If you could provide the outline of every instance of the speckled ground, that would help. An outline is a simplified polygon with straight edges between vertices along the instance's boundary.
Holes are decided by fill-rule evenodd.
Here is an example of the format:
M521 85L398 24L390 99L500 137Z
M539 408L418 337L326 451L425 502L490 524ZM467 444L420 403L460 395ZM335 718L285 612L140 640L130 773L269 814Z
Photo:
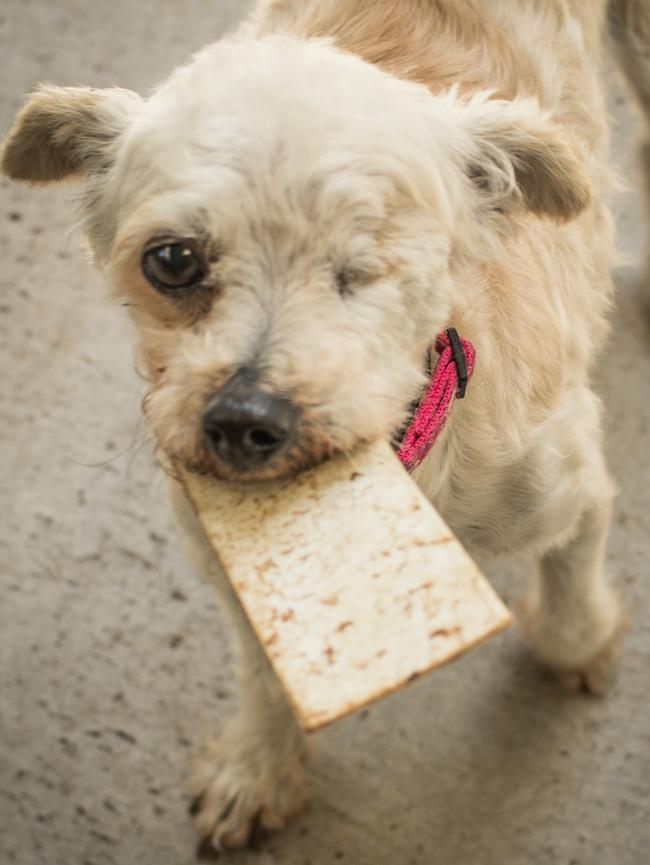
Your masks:
M0 185L0 514L0 863L26 865L179 865L192 862L194 839L179 786L192 754L233 707L230 648L211 590L190 573L178 550L160 479L144 440L138 405L142 387L133 371L129 328L122 310L106 303L100 281L78 251L70 190L31 191ZM650 328L638 257L643 235L637 201L631 193L619 199L621 240L631 262L618 272L619 303L597 378L607 409L608 455L621 492L608 560L634 619L618 686L606 701L563 696L537 671L512 631L408 689L319 735L309 812L260 851L240 854L233 861L261 865L641 865L650 860L650 782L648 541L650 524ZM202 43L233 24L243 8L236 0L197 0L185 4L92 0L5 0L0 8L0 130L5 131L23 93L38 80L147 88ZM623 173L635 187L630 113L614 90L611 101L618 124L616 154ZM497 584L509 600L519 589L505 572L495 574Z

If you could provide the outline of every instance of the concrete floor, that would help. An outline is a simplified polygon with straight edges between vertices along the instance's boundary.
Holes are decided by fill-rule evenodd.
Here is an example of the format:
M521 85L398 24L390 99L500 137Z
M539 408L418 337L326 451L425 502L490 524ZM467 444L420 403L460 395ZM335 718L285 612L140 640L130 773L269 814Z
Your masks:
M190 573L181 556L139 413L140 384L133 371L130 333L123 310L106 303L99 278L79 253L70 189L31 191L2 183L0 190L0 362L1 522L0 681L0 865L179 865L193 861L194 838L179 785L193 753L234 706L228 636L211 590ZM608 458L621 490L608 563L634 617L618 685L607 700L563 696L536 668L512 631L465 658L318 736L310 811L261 850L233 857L243 865L412 865L645 865L650 859L649 601L647 585L650 502L648 455L650 440L650 332L638 258L643 241L637 199L630 193L619 200L621 240L631 262L618 272L619 298L613 333L598 371L598 386L605 399ZM39 80L147 89L195 48L234 23L242 11L238 0L196 0L189 4L95 0L5 0L0 9L0 130L6 130L24 92ZM613 92L617 162L633 187L632 123L620 96ZM493 576L508 601L522 586L499 567Z

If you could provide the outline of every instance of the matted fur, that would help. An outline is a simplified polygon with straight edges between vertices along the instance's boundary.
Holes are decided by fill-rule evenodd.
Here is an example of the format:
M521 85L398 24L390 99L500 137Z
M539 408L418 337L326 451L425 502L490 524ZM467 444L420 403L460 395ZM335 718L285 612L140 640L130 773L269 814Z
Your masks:
M457 405L445 432L415 477L467 546L491 552L529 551L538 559L538 572L520 620L539 659L587 689L602 688L615 650L621 614L602 567L613 493L600 446L599 405L588 380L594 353L605 337L612 292L609 270L614 248L606 163L608 137L599 70L606 6L620 44L633 40L638 91L642 46L650 43L646 0L262 0L236 35L201 51L145 101L121 92L42 88L28 101L4 147L1 167L12 177L38 182L83 174L86 184L83 223L99 262L106 268L115 294L129 301L151 387L143 407L160 449L198 471L235 475L207 446L200 423L205 406L240 367L254 368L262 388L292 400L302 412L294 443L263 469L247 472L251 479L289 473L363 441L395 434L423 383L425 354L437 332L451 324L476 345L478 361L467 399ZM274 829L301 807L305 743L221 569L177 486L171 492L198 566L216 582L242 636L244 694L240 713L202 763L193 782L198 830L214 849L246 843L256 822ZM142 252L154 239L191 239L208 264L201 290L174 300L157 292L142 273Z

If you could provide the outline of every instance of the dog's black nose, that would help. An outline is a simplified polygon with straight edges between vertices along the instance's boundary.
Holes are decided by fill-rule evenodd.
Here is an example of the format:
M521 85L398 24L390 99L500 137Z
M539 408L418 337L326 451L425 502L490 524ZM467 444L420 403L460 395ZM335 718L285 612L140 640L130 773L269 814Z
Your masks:
M263 465L288 444L293 434L298 416L298 410L289 400L271 395L257 387L250 372L244 369L232 377L220 392L208 405L203 415L203 429L213 450L220 459L240 470L250 469Z

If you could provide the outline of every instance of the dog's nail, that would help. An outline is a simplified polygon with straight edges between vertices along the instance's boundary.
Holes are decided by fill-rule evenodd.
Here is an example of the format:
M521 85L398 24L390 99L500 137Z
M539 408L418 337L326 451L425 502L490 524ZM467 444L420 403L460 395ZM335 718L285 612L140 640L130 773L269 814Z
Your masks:
M270 833L263 825L261 821L261 815L259 811L254 817L252 821L248 842L248 846L252 849L256 850L259 849L263 841L268 837Z
M196 857L199 861L210 862L216 861L219 858L220 854L212 845L210 835L200 840L196 850Z
M193 817L197 815L200 811L203 804L204 798L203 794L198 794L190 803L188 809L188 813Z

